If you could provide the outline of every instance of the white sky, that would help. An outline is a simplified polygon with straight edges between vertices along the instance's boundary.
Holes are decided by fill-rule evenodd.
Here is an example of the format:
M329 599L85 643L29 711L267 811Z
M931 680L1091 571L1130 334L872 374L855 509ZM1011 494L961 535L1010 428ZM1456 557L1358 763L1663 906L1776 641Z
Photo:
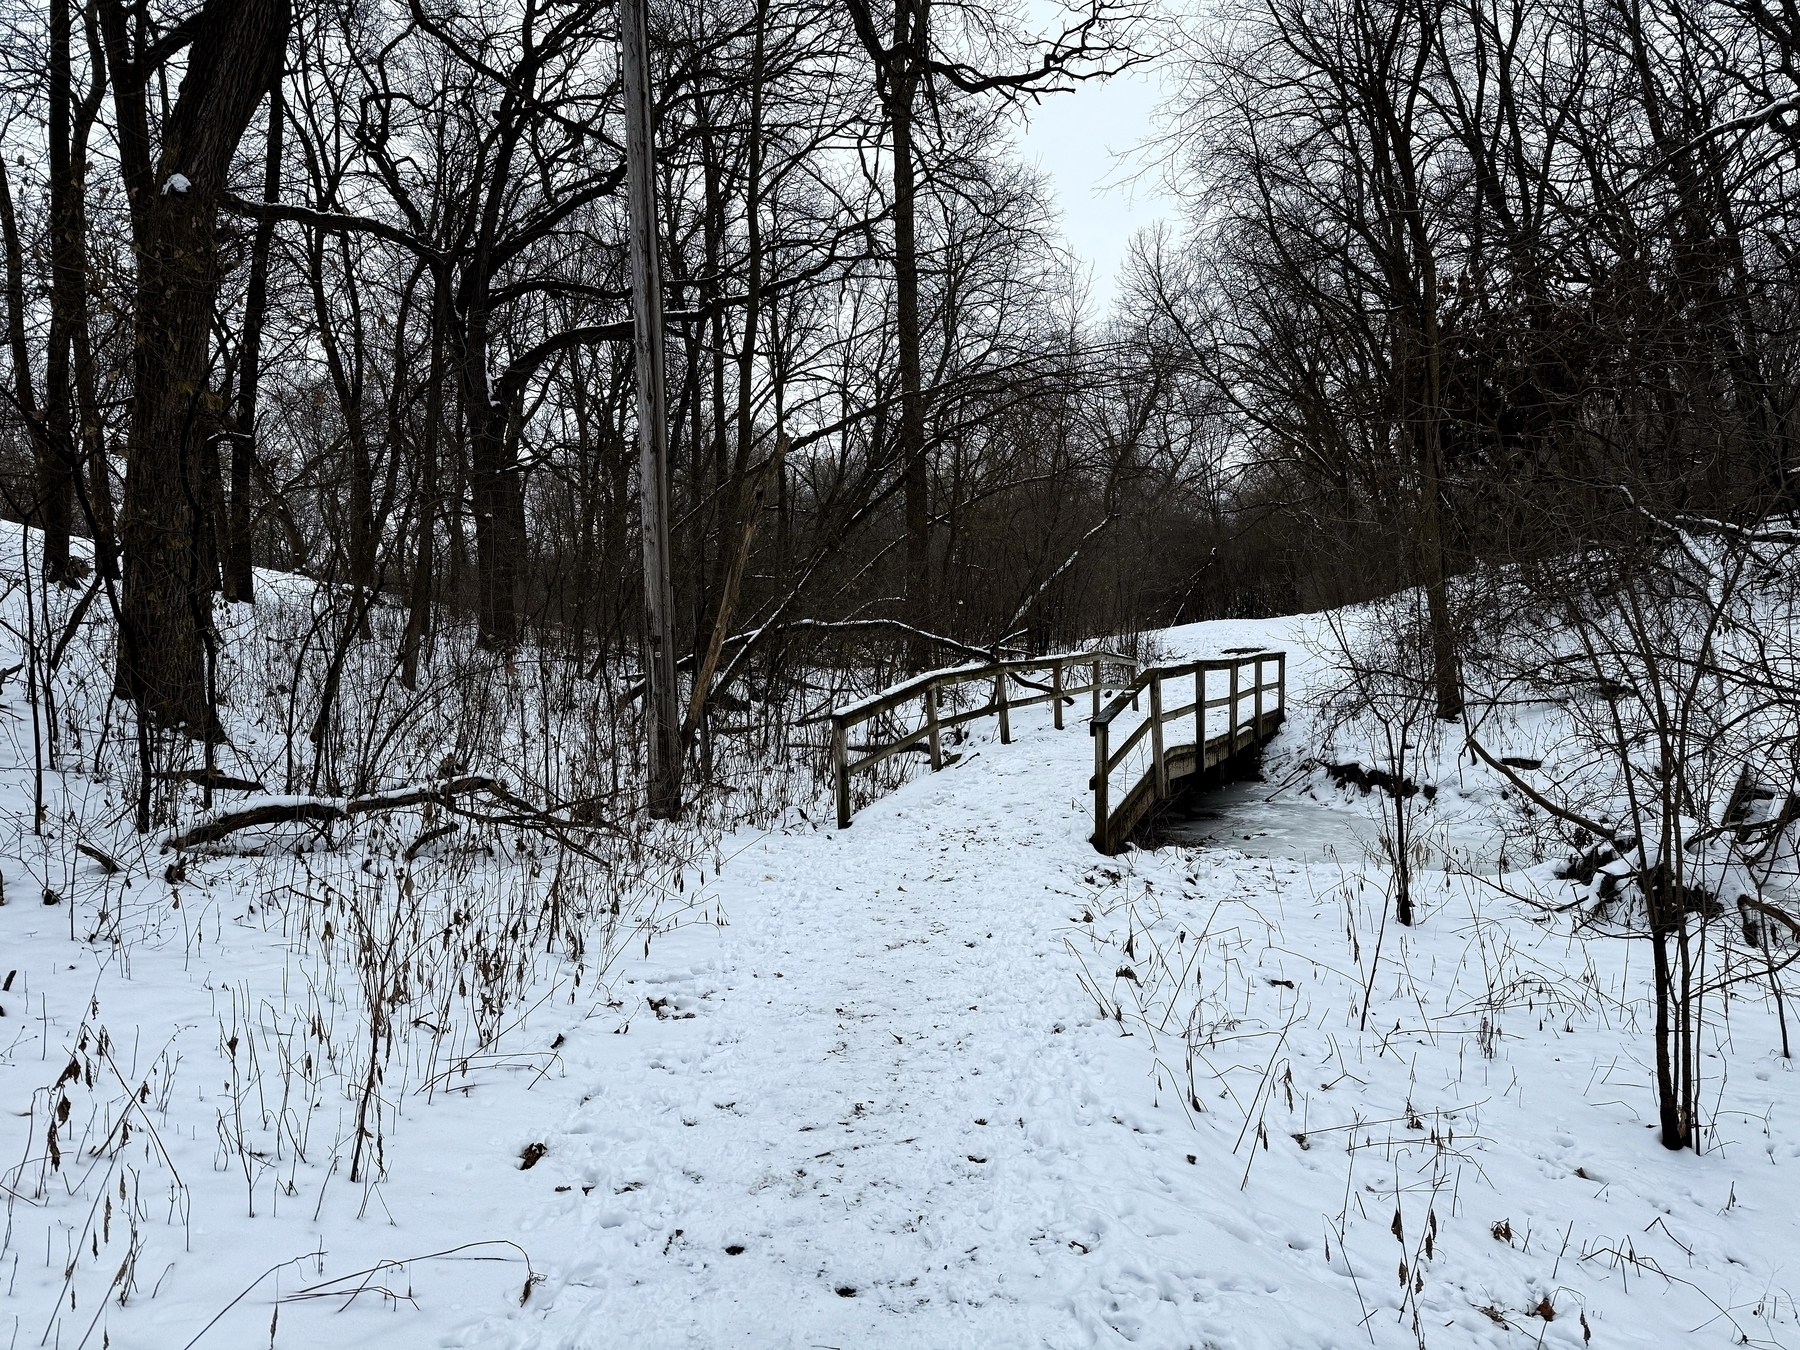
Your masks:
M1049 176L1063 215L1063 230L1069 246L1093 270L1092 305L1095 315L1104 315L1114 298L1116 277L1134 233L1158 220L1174 218L1175 204L1163 190L1158 172L1136 175L1139 164L1131 156L1152 134L1151 120L1159 97L1159 81L1154 71L1132 71L1103 82L1092 82L1069 93L1049 97L1032 109L1019 137L1022 156Z

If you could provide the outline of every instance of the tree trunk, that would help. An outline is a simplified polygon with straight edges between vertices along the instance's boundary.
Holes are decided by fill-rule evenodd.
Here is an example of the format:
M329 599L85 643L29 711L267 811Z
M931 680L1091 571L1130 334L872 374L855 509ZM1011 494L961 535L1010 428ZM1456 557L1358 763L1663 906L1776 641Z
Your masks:
M274 226L273 217L259 219L253 241L244 313L238 407L231 456L228 542L224 592L227 600L254 604L254 559L252 541L251 482L255 452L257 403L261 370L261 345L267 309L267 285ZM284 120L284 98L279 79L270 93L263 196L265 202L279 201Z
M438 444L443 408L448 277L434 272L432 279L432 315L430 327L430 359L425 404L425 417L415 489L417 517L417 528L408 617L402 643L400 680L406 689L415 689L422 646L428 634L434 577L434 547L438 505Z
M291 16L289 0L209 0L202 12L179 99L162 135L160 159L151 170L142 72L135 67L120 4L107 0L105 18L124 170L131 202L138 270L126 487L119 528L125 557L120 685L140 700L149 719L199 735L211 728L204 660L211 601L201 566L206 494L200 433L207 394L208 347L218 283L216 214L232 155L252 115L280 72Z
M90 132L102 107L107 85L106 67L96 6L88 5L82 17L92 70L91 82L74 124L70 158L71 167L74 257L71 334L74 352L74 388L79 417L80 459L86 467L87 479L83 507L93 539L94 562L98 575L115 581L120 577L110 468L100 410L89 327L89 300L87 283L85 186Z
M654 127L645 0L625 0L621 8L621 43L627 120L628 190L631 230L631 261L640 444L640 490L645 598L646 733L649 744L648 809L653 816L672 819L680 814L682 760L676 684L669 544L666 384L654 161Z
M50 187L51 308L45 384L45 433L40 444L38 492L43 533L43 576L50 583L68 580L75 458L71 404L70 354L76 313L75 291L81 284L75 203L81 186L71 171L71 85L70 14L68 0L50 0L50 58L48 102L48 143Z
M469 389L470 445L469 492L475 525L479 639L482 649L503 651L515 646L518 636L517 593L520 554L524 541L520 513L515 504L522 504L517 466L507 462L506 409L475 404L477 390Z
M346 298L349 311L346 321L337 319L326 293L324 236L315 236L310 262L313 303L319 326L318 341L344 421L350 497L344 508L348 518L347 538L343 542L350 585L358 597L373 585L374 556L373 462L366 421L364 394L366 361L357 284L347 266L333 289Z
M916 181L913 142L913 106L918 80L909 52L925 43L923 12L915 18L911 0L896 0L894 58L889 74L889 112L893 130L895 250L897 345L902 399L900 433L905 538L905 600L909 622L921 629L931 628L930 600L928 475L919 306L919 273L916 236ZM924 666L928 653L922 642L912 643L908 662L916 668Z
M1438 296L1435 260L1416 211L1412 215L1416 251L1421 272L1424 388L1415 428L1419 498L1419 550L1431 632L1436 717L1448 721L1459 719L1463 708L1457 648L1447 592L1441 512L1442 444L1442 336L1437 314Z
M0 244L4 253L4 278L6 309L6 334L13 370L13 400L27 424L37 465L41 468L46 456L43 448L44 424L37 408L31 375L31 364L25 322L24 254L5 164L0 160ZM42 484L34 482L31 500L15 504L22 509L28 524L41 523Z

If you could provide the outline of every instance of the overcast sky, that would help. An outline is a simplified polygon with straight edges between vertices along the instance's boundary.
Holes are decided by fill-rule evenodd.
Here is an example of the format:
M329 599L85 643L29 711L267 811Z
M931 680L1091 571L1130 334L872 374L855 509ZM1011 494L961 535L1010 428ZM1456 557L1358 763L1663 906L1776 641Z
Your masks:
M1063 214L1063 229L1069 245L1093 270L1093 304L1098 315L1110 306L1118 268L1125 258L1131 237L1141 228L1174 215L1174 206L1155 171L1131 182L1137 162L1127 157L1149 138L1158 95L1156 75L1134 71L1048 98L1031 111L1029 122L1020 135L1023 157L1049 175Z

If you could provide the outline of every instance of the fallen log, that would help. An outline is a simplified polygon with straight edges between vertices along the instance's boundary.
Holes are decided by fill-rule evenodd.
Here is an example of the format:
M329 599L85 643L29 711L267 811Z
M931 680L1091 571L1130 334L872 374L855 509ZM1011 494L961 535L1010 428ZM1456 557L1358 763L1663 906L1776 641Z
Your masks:
M117 874L125 870L124 866L104 851L83 841L76 841L75 850L99 864L103 872L109 875Z
M456 832L458 824L451 822L423 832L404 851L404 859L409 862L414 861L420 852L434 842Z
M165 840L165 848L181 850L219 841L239 831L259 826L309 821L329 822L346 818L348 813L343 802L320 799L285 799L251 806L214 816L181 835Z
M181 781L216 790L247 792L266 792L265 785L260 782L222 773L216 769L210 772L204 769L186 769L177 771L159 772L153 776L164 781Z
M600 827L607 822L585 819L564 819L532 806L496 779L472 774L441 783L346 798L290 797L252 804L212 816L180 835L164 839L164 849L182 850L220 841L239 831L260 826L306 822L325 824L371 813L433 804L466 815L458 800L479 793L493 798L516 812L503 823L538 827L554 831Z
M242 830L267 825L305 822L328 823L378 811L398 809L427 804L450 805L457 796L487 789L511 804L517 801L502 785L486 777L464 777L440 784L349 798L283 798L245 806L213 816L180 835L167 839L164 846L178 850L216 842Z

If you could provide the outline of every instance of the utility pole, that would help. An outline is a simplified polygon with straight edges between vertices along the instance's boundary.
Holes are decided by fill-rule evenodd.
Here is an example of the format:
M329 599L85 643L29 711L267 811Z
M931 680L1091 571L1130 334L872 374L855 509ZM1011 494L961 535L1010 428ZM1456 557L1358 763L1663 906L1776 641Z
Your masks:
M640 491L645 593L645 716L649 754L648 808L652 816L672 820L681 813L681 748L671 621L673 617L667 496L668 468L664 329L659 258L646 0L622 0L619 11L627 141L627 190L631 239L631 272L640 453Z

